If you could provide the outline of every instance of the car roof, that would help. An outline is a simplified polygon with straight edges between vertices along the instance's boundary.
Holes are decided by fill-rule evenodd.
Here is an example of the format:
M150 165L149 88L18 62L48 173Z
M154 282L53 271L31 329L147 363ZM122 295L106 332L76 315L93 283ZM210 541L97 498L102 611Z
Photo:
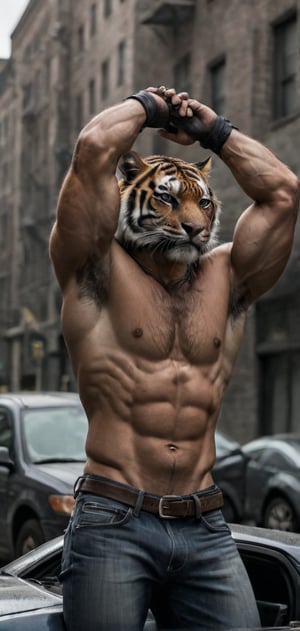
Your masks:
M285 531L243 524L229 524L231 531L236 542L253 544L276 550L286 554L295 559L299 565L300 561L300 534L295 532Z
M19 391L21 392L0 394L0 404L6 404L15 405L21 408L36 408L58 406L68 406L80 403L80 400L78 394L74 392L43 392Z
M284 442L293 444L294 443L300 443L300 433L295 432L293 433L284 433L269 435L264 435L257 438L245 444L244 446L248 445L252 445L262 443L266 443L273 442L271 443L278 442Z
M297 469L300 465L299 459L300 441L300 433L291 433L289 434L278 434L267 436L263 436L247 443L243 447L243 451L251 455L256 450L260 450L277 449L284 454L294 462Z

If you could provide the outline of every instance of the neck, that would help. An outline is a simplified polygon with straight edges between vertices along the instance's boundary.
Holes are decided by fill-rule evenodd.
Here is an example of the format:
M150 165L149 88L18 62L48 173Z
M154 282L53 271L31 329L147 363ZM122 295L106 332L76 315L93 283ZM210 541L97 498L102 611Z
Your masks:
M192 279L198 264L190 264L180 261L169 261L168 259L158 252L149 252L143 249L134 249L126 248L131 257L135 260L145 273L151 276L167 290L175 289L189 283Z

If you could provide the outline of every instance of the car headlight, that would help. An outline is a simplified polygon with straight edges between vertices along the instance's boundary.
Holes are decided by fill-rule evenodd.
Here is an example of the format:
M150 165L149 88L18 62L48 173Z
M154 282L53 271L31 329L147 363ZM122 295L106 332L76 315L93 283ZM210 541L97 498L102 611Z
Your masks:
M49 503L53 511L59 513L63 513L69 515L71 514L75 503L74 497L71 495L50 495L48 498Z

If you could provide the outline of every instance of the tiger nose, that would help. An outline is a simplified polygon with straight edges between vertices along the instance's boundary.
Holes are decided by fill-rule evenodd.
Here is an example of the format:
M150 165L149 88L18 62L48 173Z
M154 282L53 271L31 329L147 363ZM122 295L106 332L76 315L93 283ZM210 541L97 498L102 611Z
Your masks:
M195 238L194 237L205 229L205 227L206 226L192 223L181 223L182 227L185 231L191 240L192 239Z

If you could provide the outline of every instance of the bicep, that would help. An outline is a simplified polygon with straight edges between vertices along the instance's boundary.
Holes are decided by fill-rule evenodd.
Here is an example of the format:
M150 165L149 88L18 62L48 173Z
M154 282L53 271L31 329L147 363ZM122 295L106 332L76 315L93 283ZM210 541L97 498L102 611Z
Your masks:
M282 209L254 203L240 217L235 228L231 254L231 261L235 279L241 291L247 294L249 303L254 301L273 286L282 273L286 265L292 248L295 223L295 216L288 212L281 212Z
M85 262L91 255L105 256L111 244L117 225L119 210L119 189L115 176L103 178L97 185L85 184L71 171L67 176L59 196L56 221L52 230L50 238L50 254L59 282L64 283L70 275L74 274Z

